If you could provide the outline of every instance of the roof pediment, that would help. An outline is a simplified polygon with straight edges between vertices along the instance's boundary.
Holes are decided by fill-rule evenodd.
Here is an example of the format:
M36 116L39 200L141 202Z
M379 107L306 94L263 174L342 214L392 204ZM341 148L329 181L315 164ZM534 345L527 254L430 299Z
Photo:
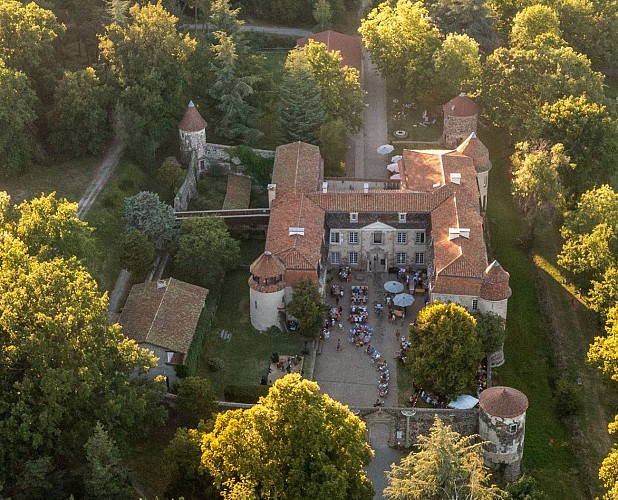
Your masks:
M394 230L395 228L384 223L378 221L363 227L361 230L371 230L375 231L382 230Z

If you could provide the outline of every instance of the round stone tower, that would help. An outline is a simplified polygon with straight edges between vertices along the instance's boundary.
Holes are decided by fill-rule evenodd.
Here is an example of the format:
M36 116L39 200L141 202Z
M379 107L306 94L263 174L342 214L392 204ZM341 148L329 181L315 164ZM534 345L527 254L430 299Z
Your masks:
M180 142L181 161L184 166L188 166L191 160L192 151L195 151L200 172L204 171L206 167L205 161L206 159L206 133L207 123L202 117L192 101L190 101L182 119L178 126L179 130Z
M478 307L481 312L492 312L500 316L506 320L508 304L508 300L512 293L509 284L510 274L502 268L495 259L486 269L483 275L479 297ZM503 348L502 346L498 350L488 355L487 359L489 368L501 366L505 362Z
M485 465L509 482L517 479L521 472L521 460L523 456L526 411L528 407L528 399L522 392L513 388L501 386L495 386L487 389L480 393L479 433L482 440L486 442L483 452Z
M279 312L285 305L284 297L286 284L284 280L285 266L279 258L272 255L270 251L266 251L257 258L250 267L251 276L248 281L250 289L250 315L252 325L258 330L263 331L272 326L279 326Z
M443 132L443 140L446 146L450 148L455 148L471 134L476 132L478 119L478 107L474 101L461 93L443 106L444 123Z
M489 171L492 166L489 157L488 149L484 145L473 132L457 147L457 151L472 158L477 175L477 181L479 190L481 210L486 210L488 186L488 181Z

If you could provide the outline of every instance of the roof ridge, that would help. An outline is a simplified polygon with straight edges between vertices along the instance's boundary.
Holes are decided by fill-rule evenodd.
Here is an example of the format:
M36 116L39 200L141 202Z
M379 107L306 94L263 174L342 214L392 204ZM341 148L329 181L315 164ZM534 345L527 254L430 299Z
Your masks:
M154 315L150 326L146 335L146 341L148 341L154 325L158 316L166 294L171 283L171 279L172 278L168 279L168 283L166 284L165 289L162 295L157 307L157 310ZM155 283L155 287L159 287L157 283Z

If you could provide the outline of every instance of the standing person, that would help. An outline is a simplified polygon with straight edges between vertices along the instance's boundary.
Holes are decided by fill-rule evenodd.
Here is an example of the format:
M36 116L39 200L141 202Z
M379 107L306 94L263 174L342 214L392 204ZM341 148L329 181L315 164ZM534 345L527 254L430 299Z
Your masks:
M400 338L400 333L399 329L397 329L395 335L397 340L401 339Z
M337 351L340 351L341 347L341 343L340 338L338 338L337 343Z

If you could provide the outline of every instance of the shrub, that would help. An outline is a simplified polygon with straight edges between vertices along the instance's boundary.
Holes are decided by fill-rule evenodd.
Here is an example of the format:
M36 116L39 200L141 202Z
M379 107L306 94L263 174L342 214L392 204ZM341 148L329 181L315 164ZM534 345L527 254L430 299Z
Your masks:
M208 358L207 361L207 366L210 371L215 372L222 370L225 364L223 359L219 358Z
M124 236L121 254L121 261L124 268L134 273L139 280L143 279L151 268L155 257L155 251L153 245L143 233L139 231L132 231Z
M555 391L556 409L559 415L564 417L574 415L580 411L582 403L581 392L579 386L574 382L565 378L559 378L556 384Z
M191 427L195 427L201 419L205 421L210 419L213 413L217 411L218 407L216 402L214 393L210 384L207 380L197 377L186 377L176 384L177 396L175 410L175 414L180 425Z

